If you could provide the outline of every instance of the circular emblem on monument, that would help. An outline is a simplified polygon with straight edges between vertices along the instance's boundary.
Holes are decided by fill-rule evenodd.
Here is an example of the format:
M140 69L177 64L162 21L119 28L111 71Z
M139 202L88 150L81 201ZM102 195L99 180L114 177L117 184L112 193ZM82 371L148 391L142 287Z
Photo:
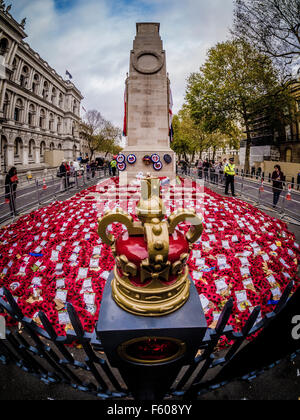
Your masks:
M158 163L160 160L160 156L157 154L152 154L151 157L152 162L154 163Z
M160 171L162 169L163 165L160 161L158 162L153 164L153 168L157 171Z
M134 67L137 72L144 74L152 74L156 73L161 70L164 64L164 55L161 55L154 51L142 51L136 54L133 51L133 60L132 62Z
M137 160L135 155L134 154L130 154L129 156L128 154L127 161L129 164L134 164L136 161Z
M169 154L165 154L164 157L164 161L168 164L170 164L172 162L172 158Z
M125 155L121 154L119 154L116 159L117 161L117 163L123 163L125 160Z
M120 162L122 163L118 163L117 166L119 171L124 171L126 168L126 163L124 162Z

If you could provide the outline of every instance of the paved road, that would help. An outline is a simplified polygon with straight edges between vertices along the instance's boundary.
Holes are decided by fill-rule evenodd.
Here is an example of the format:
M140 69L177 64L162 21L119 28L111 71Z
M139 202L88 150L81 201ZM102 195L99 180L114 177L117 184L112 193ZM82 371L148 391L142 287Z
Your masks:
M236 194L242 198L246 198L252 200L257 206L265 206L271 208L273 207L273 192L272 185L265 181L263 185L264 190L260 191L261 184L259 180L252 179L248 179L244 177L236 176L235 179L235 186ZM291 189L291 200L286 200L287 192L287 185L280 195L280 199L277 205L277 211L297 220L300 221L300 192ZM215 186L218 192L223 192L225 187L222 183L217 185L211 182L210 178L205 183L208 187Z
M57 199L57 198L62 196L65 192L64 181L56 177L50 176L38 181L37 184L35 181L28 185L17 189L16 202L16 207L18 212L21 213L29 210ZM70 185L68 192L75 194L78 190L86 188L97 183L100 179L104 179L104 173L101 172L96 174L95 178L87 179L86 174L75 182L74 178ZM4 200L4 186L0 190L0 224L10 219L10 211L9 204L6 204Z

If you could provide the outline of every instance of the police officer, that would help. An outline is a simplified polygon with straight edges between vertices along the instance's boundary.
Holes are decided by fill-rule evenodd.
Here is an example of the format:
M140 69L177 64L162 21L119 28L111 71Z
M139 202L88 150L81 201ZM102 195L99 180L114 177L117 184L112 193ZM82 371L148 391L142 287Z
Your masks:
M234 181L235 173L236 175L235 168L234 159L232 156L229 160L229 163L226 164L224 170L226 180L225 187L225 194L228 195L229 190L229 186L231 186L231 190L233 198L235 196Z
M116 175L117 166L117 162L115 158L115 156L110 163L110 165L113 177L117 176Z

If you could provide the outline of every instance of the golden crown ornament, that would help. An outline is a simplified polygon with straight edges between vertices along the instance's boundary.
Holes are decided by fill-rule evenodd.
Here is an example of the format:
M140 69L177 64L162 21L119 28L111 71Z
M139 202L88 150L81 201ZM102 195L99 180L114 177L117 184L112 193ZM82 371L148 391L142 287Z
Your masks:
M114 269L114 277L112 283L112 296L115 302L126 311L135 315L152 317L166 315L176 311L185 304L189 297L190 289L189 271L187 263L192 246L199 238L203 231L202 217L196 214L195 209L179 209L169 216L167 220L164 219L165 209L161 196L160 182L159 178L147 178L141 180L141 198L137 206L136 213L139 220L135 221L121 209L106 213L99 221L99 228L98 232L102 242L110 246L116 261ZM128 229L117 238L107 232L107 226L117 222L123 224ZM191 224L190 230L185 234L176 229L178 224L185 221Z

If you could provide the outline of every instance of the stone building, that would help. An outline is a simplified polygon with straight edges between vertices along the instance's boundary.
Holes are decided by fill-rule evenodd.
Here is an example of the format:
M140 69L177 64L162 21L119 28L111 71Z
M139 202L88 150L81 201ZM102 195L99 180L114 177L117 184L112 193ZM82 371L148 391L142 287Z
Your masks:
M6 8L4 1L0 0L0 122L1 144L1 164L0 179L10 166L16 166L19 173L30 171L39 171L49 167L45 158L45 152L63 150L66 160L73 160L82 153L78 127L80 119L80 108L83 97L74 84L64 79L24 41L27 36L24 30L26 19L19 23L9 13L10 7Z
M271 125L267 117L262 113L257 116L252 123L251 144L250 165L258 165L265 161L273 161L300 164L300 79L293 81L290 88L293 99L290 109L283 111L283 116L278 128L275 130ZM246 145L246 140L241 141L240 158L243 167L244 164Z

